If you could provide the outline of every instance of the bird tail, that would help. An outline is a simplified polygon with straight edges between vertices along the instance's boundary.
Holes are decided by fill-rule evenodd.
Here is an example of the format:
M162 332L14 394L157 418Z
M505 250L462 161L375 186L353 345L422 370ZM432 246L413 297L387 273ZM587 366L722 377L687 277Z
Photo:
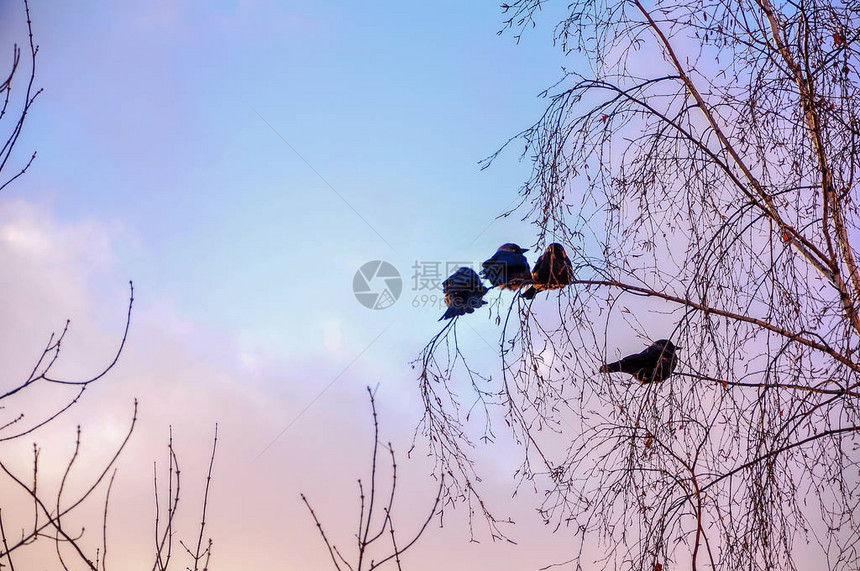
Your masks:
M602 365L599 370L600 374L601 373L623 372L622 370L620 360L612 363Z
M438 321L441 321L447 319L451 319L464 314L465 313L463 309L455 307L449 307L443 315Z
M522 293L522 297L525 299L530 300L534 298L538 292L537 290L534 286L530 286L526 291Z

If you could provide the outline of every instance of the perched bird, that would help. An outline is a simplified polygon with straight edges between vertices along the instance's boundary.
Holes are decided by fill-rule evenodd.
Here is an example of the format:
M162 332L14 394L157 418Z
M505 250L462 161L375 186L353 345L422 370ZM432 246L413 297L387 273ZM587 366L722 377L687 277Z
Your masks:
M573 270L571 262L562 246L557 243L551 243L537 260L531 273L533 285L521 295L526 299L532 299L539 292L551 289L559 289L571 284L573 277Z
M529 249L524 249L513 243L506 243L499 247L495 254L482 264L481 274L489 280L492 285L507 289L517 289L531 282L531 274L529 264L524 254Z
M642 383L661 382L671 375L677 364L676 350L681 350L669 340L661 339L652 344L640 353L627 356L618 361L604 365L598 370L602 373L622 372L631 374Z
M468 313L473 313L475 309L488 303L482 299L488 290L484 285L477 273L469 267L461 267L442 283L445 303L448 309L440 320L453 318Z

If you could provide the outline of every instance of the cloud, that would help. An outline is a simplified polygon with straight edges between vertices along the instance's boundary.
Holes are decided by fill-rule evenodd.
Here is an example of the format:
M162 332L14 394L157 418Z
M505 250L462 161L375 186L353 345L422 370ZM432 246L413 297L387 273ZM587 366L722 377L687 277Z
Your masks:
M2 458L25 477L31 466L33 440L40 446L40 490L56 490L73 449L76 424L82 427L82 447L67 486L67 499L84 488L121 442L130 424L134 398L139 400L138 424L119 463L109 511L109 561L129 569L151 569L153 548L153 470L157 471L160 489L165 490L168 426L172 426L182 485L177 538L194 539L198 528L203 490L215 423L219 424L219 438L207 517L207 533L215 539L213 569L328 569L328 555L298 494L306 493L333 540L349 551L358 515L357 478L368 481L373 429L365 387L382 381L378 401L383 442L392 441L398 453L400 472L397 511L400 531L406 538L432 503L436 483L427 477L431 467L419 441L412 461L405 458L420 411L416 391L391 383L413 378L406 362L393 380L383 355L361 357L348 367L359 351L344 338L344 326L335 315L325 317L320 324L319 350L284 357L261 344L249 358L248 342L239 332L222 331L190 319L170 301L151 298L146 290L137 288L128 344L115 370L87 390L80 403L60 419L16 443L3 445ZM125 276L118 275L117 251L125 241L136 241L119 226L94 221L62 224L47 206L7 200L0 218L0 261L4 268L0 306L5 317L0 336L0 358L9 372L0 388L7 389L23 379L49 336L70 316L73 322L56 369L59 374L75 378L90 376L111 359L121 336L127 300ZM533 560L531 549L512 551L510 546L468 544L466 510L449 511L444 529L432 524L425 540L416 545L408 561L412 569L435 569L455 561L460 568L483 568L500 558L497 568L518 568ZM522 523L535 522L528 497L511 500L509 473L489 473L484 484L500 515L519 514ZM40 386L0 412L6 418L24 409L32 419L52 409L69 394L51 386ZM87 529L84 543L93 554L100 539L104 487L85 509L66 520ZM29 525L31 505L7 503L2 514L8 531ZM14 561L25 568L54 567L54 551L30 548ZM521 541L538 541L535 525L513 530ZM8 481L0 484L2 497L12 498ZM502 450L486 450L488 459Z

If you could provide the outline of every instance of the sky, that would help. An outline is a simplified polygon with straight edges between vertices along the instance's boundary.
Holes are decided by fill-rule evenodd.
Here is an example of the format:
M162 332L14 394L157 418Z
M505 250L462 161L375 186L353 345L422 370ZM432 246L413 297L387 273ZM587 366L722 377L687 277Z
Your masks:
M515 204L531 165L516 143L484 171L478 163L537 119L547 102L538 96L576 62L551 45L552 13L539 14L539 26L517 43L510 33L497 35L504 19L496 2L378 3L239 1L33 2L30 7L38 50L37 85L44 89L27 120L14 157L20 166L37 149L34 166L0 195L0 260L4 264L0 356L10 371L3 386L23 381L51 333L72 320L55 372L65 378L85 378L110 361L122 336L131 279L135 294L130 333L119 362L69 413L14 449L13 460L25 471L36 440L46 487L58 482L81 425L82 453L72 485L80 485L123 439L138 398L138 424L123 455L111 494L109 563L129 569L152 568L153 468L164 483L168 429L171 425L184 480L179 535L194 537L215 423L219 433L206 526L215 544L211 569L330 569L329 557L299 496L305 492L333 542L349 546L358 515L357 478L368 479L373 429L365 386L375 388L382 438L398 451L398 505L405 536L431 505L435 489L421 438L406 458L421 412L417 373L409 364L440 327L441 291L416 288L414 265L437 267L481 262L505 241L533 247L538 232L519 215L495 219ZM437 519L404 560L410 569L525 569L566 560L571 541L544 528L533 508L540 500L523 489L513 498L516 455L503 439L477 453L495 513L518 521L509 534L519 545L492 541L480 525L472 542L463 507L447 511L442 528ZM374 310L362 306L352 292L357 269L373 259L390 262L403 277L403 291L392 307ZM459 340L478 364L497 368L497 327L486 315L476 315ZM10 0L0 4L0 49L25 40L23 6ZM13 404L32 415L65 395L43 390ZM34 553L15 562L30 569L44 563Z

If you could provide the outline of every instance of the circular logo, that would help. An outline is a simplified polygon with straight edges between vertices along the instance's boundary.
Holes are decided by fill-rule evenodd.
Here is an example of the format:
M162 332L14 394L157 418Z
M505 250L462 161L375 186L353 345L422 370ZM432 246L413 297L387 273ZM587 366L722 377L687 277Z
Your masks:
M370 309L377 310L386 309L392 306L398 299L402 291L402 279L397 269L390 263L375 259L362 265L355 274L353 282L353 290L356 298L361 304Z

